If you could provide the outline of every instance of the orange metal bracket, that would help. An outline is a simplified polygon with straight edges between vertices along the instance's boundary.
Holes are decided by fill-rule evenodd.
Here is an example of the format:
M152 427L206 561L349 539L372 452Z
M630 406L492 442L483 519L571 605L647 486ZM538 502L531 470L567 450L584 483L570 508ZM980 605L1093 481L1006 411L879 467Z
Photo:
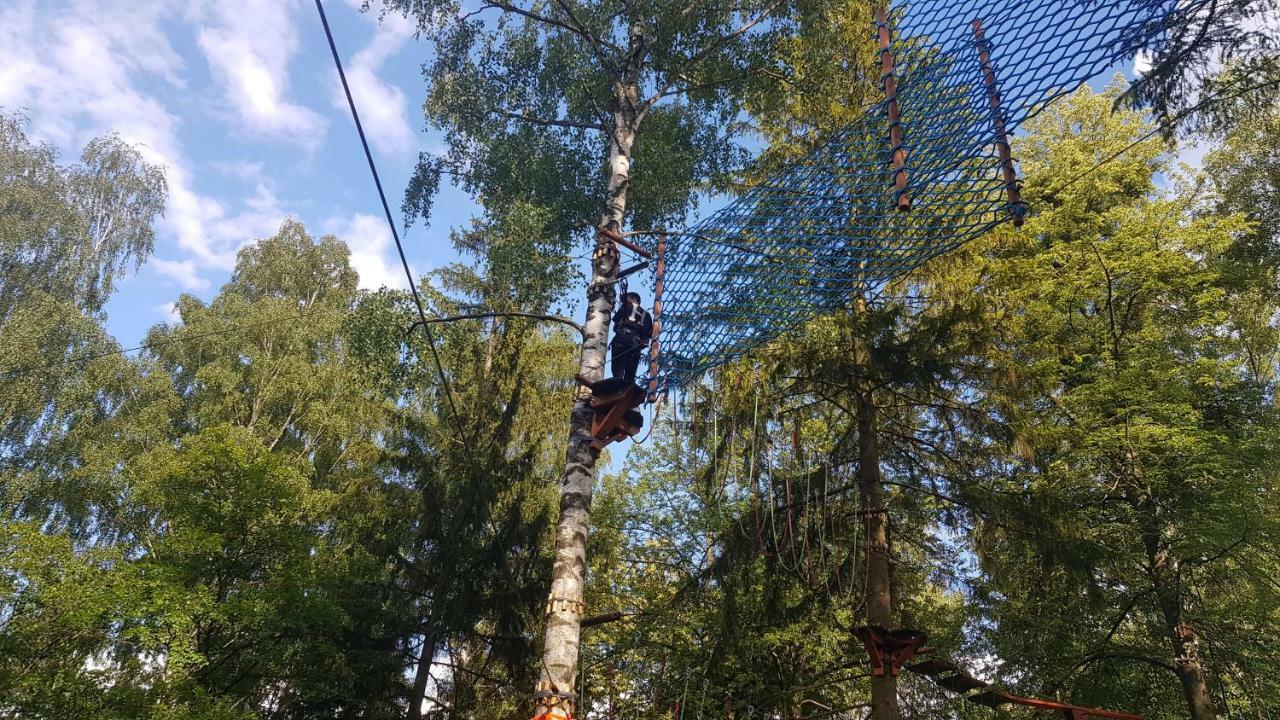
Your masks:
M929 677L940 686L958 694L963 694L979 688L987 688L981 692L964 696L967 701L988 707L995 708L1009 704L1024 706L1036 709L1061 712L1064 720L1145 720L1140 715L1014 695L991 687L989 683L974 677L952 662L938 659L931 659L905 667L908 671Z
M873 675L878 677L886 675L886 667L893 677L898 676L903 664L912 659L927 640L927 636L918 630L902 629L890 630L874 625L853 628L853 633L862 641L870 659Z
M965 698L972 702L994 708L1006 704L1012 704L1044 710L1060 711L1066 720L1088 720L1092 718L1100 718L1106 720L1145 720L1141 715L1076 705L1041 699L1021 697L994 690L990 690Z
M645 393L639 386L625 380L607 379L593 383L578 375L578 381L591 390L590 405L593 411L590 430L593 437L592 447L598 451L608 444L633 436L639 432L644 420L635 409L644 401Z
M891 40L886 8L882 5L875 10L875 16L880 52L882 72L881 77L886 98L890 137L891 161L893 172L897 210L906 211L911 210L911 200L907 188L907 173L903 143L904 139L899 106L897 99L897 83L891 46Z

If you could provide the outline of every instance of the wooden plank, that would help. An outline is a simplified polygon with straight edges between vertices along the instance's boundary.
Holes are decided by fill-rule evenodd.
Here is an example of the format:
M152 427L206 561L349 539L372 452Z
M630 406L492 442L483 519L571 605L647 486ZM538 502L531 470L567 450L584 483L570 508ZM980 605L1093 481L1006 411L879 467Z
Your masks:
M978 694L967 696L966 700L986 707L997 708L1003 705L1012 703L1019 698L997 690L988 690Z
M904 667L911 672L931 677L946 672L960 672L961 668L955 664L944 660L935 659L931 659Z
M986 682L965 673L958 673L953 675L942 677L934 677L934 681L940 686L957 693L965 693L975 689L989 687L990 684Z
M651 259L652 255L649 251L628 239L621 234L606 228L598 228L599 234L624 247L630 250L636 254L646 259Z

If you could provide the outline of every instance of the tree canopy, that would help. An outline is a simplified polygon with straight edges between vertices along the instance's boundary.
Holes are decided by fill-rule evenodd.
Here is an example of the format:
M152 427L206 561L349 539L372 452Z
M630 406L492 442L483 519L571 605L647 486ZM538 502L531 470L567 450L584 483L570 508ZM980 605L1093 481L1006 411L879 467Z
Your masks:
M552 0L548 2L398 0L387 10L410 13L434 47L425 68L425 120L445 133L447 153L423 157L405 202L409 218L424 218L445 174L481 201L478 215L449 234L458 259L416 279L434 339L422 334L409 292L361 289L345 242L285 218L271 237L248 238L225 285L205 297L177 296L175 319L151 327L141 353L126 353L103 326L112 291L151 254L167 194L163 173L114 135L91 140L76 163L29 139L21 116L0 114L0 673L0 717L113 719L507 718L528 713L535 682L571 690L576 718L811 720L1012 717L1018 710L982 708L915 672L875 674L857 634L872 625L927 632L930 658L953 661L1006 692L1141 714L1150 720L1272 717L1280 702L1280 468L1272 457L1280 439L1280 115L1272 108L1241 110L1199 140L1213 145L1200 167L1181 164L1179 140L1153 132L1186 95L1162 67L1139 93L1155 112L1125 106L1127 85L1079 89L1041 111L1013 140L1029 214L809 322L648 408L644 434L595 456L573 440L592 416L574 374L601 370L619 265L601 236L588 279L574 262L585 227L645 229L682 221L706 192L736 192L844 125L875 90L865 4ZM583 324L552 313L591 285ZM547 593L573 578L582 599ZM1169 49L1197 40L1171 32ZM549 654L544 637L573 647Z

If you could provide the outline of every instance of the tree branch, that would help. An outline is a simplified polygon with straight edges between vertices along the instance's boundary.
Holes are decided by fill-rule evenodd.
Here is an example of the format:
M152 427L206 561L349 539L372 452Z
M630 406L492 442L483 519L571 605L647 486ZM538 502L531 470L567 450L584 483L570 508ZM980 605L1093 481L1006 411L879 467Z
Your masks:
M614 64L603 48L607 44L620 53L622 49L606 41L589 31L584 23L578 19L572 9L568 0L556 0L557 4L578 28L581 35L591 43L599 58L605 65L609 66Z
M585 39L595 50L600 60L608 66L616 65L604 51L605 41L593 34L583 25L577 19L564 3L557 0L557 4L564 10L572 22L568 23L532 11L521 8L512 3L505 0L486 0L484 7L490 7L521 16L525 18L567 31ZM616 49L621 50L610 43L606 43Z
M881 480L882 484L898 487L911 491L923 493L938 499L960 507L975 510L971 505L956 498L934 490L917 485L895 481ZM981 514L981 510L977 511Z
M560 316L510 311L512 312L490 312L472 313L446 317L430 318L426 322L430 324L459 321L473 319L483 319L501 317L519 317L536 319L568 325L574 329L581 335L584 331L581 325L570 319Z
M586 37L584 30L564 22L519 7L503 0L487 0L484 7L490 7L515 14L540 23L559 28L580 36Z
M1139 600L1155 591L1153 587L1141 591L1131 596L1114 621L1109 631L1101 644L1109 644L1114 636L1136 605Z
M744 72L731 76L709 81L698 83L682 75L678 78L689 84L677 87L675 83L670 84L667 89L658 95L658 99L710 89L750 77L751 72Z
M681 77L685 76L687 70L703 60L712 53L746 33L773 14L782 4L782 0L775 0L756 17L744 23L729 33L718 38L684 62L675 72L669 75L675 79L670 81L661 89L642 104L641 115L645 113L672 89Z
M1127 660L1146 664L1175 673L1177 672L1175 667L1165 662L1144 656L1124 653L1101 653L1088 656L1073 667L1069 674L1094 663L1107 660Z
M491 110L490 112L507 118L542 126L550 126L601 131L605 131L605 125L598 123L594 124L569 120L563 120L542 118L526 114L499 110Z
M1195 566L1209 564L1214 562L1229 554L1238 547L1246 543L1249 539L1249 535L1247 534L1240 538L1220 550L1211 556L1199 558L1194 558L1182 561L1183 566Z

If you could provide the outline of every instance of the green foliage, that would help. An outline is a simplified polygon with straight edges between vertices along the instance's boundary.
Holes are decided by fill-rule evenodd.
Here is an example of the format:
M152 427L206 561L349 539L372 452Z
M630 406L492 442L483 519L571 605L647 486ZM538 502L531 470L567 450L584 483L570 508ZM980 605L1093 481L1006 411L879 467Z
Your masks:
M199 707L206 700L232 700L243 707L289 706L298 690L292 684L314 672L312 664L329 662L328 634L343 621L340 608L316 586L322 584L328 553L316 545L319 528L335 501L332 493L311 488L304 463L273 453L245 428L217 426L183 438L177 448L162 448L134 460L130 528L147 552L134 566L147 587L146 615L135 624L125 621L120 640L162 656L168 697Z
M412 317L401 294L359 295L345 246L335 238L314 239L291 220L278 233L243 250L231 280L209 304L187 296L177 302L181 322L157 326L149 335L150 355L134 362L113 354L48 373L22 373L8 402L13 453L5 464L3 573L0 686L13 711L32 717L307 717L354 711L365 717L403 717L423 629L435 632L432 649L451 652L486 642L471 658L493 657L523 685L532 662L527 638L540 606L550 494L546 431L568 409L564 381L573 346L560 332L539 332L530 320L494 321L489 336L476 336L474 324L444 330L442 350L464 418L448 414L434 374L426 370L421 332L406 336ZM494 307L545 308L568 277L541 233L546 215L518 207L455 238L479 262L442 269L441 284ZM114 348L93 320L68 305L52 305L68 322L38 326L37 305L15 312L5 338L57 344L79 333L102 348ZM429 296L456 310L458 302L430 290ZM530 253L549 261L525 264ZM29 391L47 386L44 400ZM457 699L470 691L454 683Z
M346 247L333 236L313 240L297 222L285 221L277 235L242 250L231 280L208 306L191 296L182 296L177 303L181 324L156 326L147 337L158 363L170 376L183 405L174 422L184 432L228 422L250 429L271 449L309 460L315 485L333 488L367 470L375 455L374 436L382 422L381 407L368 397L358 369L346 361L347 350L342 340L343 318L356 302L356 274L348 263Z
M296 221L242 251L231 279L211 301L178 298L179 321L152 328L147 355L129 360L101 327L101 309L117 279L148 253L164 185L135 152L110 138L92 143L78 166L60 167L51 149L26 142L17 118L3 120L0 257L9 266L0 292L0 715L28 718L402 718L425 700L436 717L501 718L524 713L538 667L537 649L578 338L547 316L578 279L569 258L572 229L598 207L605 146L595 128L619 102L613 44L643 43L637 91L677 90L645 111L633 158L636 225L680 218L698 191L740 162L731 141L746 116L770 146L753 172L763 173L839 124L866 96L866 6L793 3L723 47L713 41L765 7L542 3L535 8L568 28L490 8L459 17L450 3L406 2L440 46L428 69L428 117L447 132L451 151L440 163L486 200L486 214L450 236L462 259L421 280L435 342L431 347L407 292L361 293L341 240L313 237ZM867 622L868 549L860 498L860 411L872 406L889 527L893 623L926 630L937 655L988 667L994 680L1021 692L1141 712L1154 720L1186 716L1199 677L1216 712L1263 718L1280 700L1274 639L1280 620L1277 442L1279 124L1268 115L1235 126L1199 172L1173 169L1168 142L1150 138L1095 167L1151 130L1140 113L1113 110L1119 89L1075 92L1028 123L1016 149L1033 213L1021 231L1001 229L731 365L650 416L651 433L597 489L587 575L588 614L624 613L584 632L581 717L860 717L869 697L868 667L851 629ZM899 687L909 717L963 717L927 681L904 674ZM434 181L427 171L408 202L420 211Z
M762 153L753 163L751 178L760 178L778 169L781 163L801 156L826 138L830 133L847 127L866 112L866 108L883 97L879 84L879 58L876 38L867 29L873 27L873 4L860 2L846 3L803 2L796 4L796 28L793 35L779 40L777 48L779 69L765 73L773 81L748 96L746 103L753 127L765 143Z
M139 449L154 438L154 414L144 408L163 402L164 390L113 353L119 347L100 326L101 310L120 275L136 267L150 254L154 237L153 222L162 211L167 189L161 169L143 162L138 152L112 135L90 141L77 164L62 167L52 146L34 144L25 137L22 116L0 113L0 309L0 494L16 518L39 520L83 535L106 531L94 528L94 512L115 493L116 452L123 448Z
M178 448L162 447L137 457L131 465L127 517L120 521L131 541L100 549L80 550L66 535L52 534L29 522L6 523L4 610L8 618L0 638L6 650L0 680L13 711L24 717L65 717L69 712L89 717L245 717L255 704L271 702L280 679L302 675L324 652L329 627L339 620L337 608L315 589L326 556L313 545L319 521L333 500L329 493L312 491L298 463L273 455L245 430L223 426L183 439Z
M799 122L839 123L820 112L854 96L858 105L863 86L830 71L830 62L861 68L870 58L864 33L850 30L870 10L825 2L779 3L707 3L602 1L559 3L493 2L471 9L450 0L396 0L387 8L414 16L435 50L423 68L428 88L424 108L428 123L444 131L447 151L443 157L422 156L404 206L410 217L426 217L442 171L494 209L522 199L552 210L550 229L561 236L589 221L599 209L612 170L605 168L611 142L623 143L622 154L632 159L627 202L635 227L654 227L679 220L694 206L699 189L722 181L747 160L735 137L743 110L767 115L799 132L787 113L804 110ZM840 42L831 42L832 28L841 33Z
M418 319L406 294L385 292L365 297L347 325L365 372L376 381L393 413L383 432L385 484L372 540L393 567L399 610L410 622L404 644L410 676L415 677L425 656L444 679L427 699L446 703L454 712L476 717L500 717L523 705L523 688L533 685L536 658L531 641L541 613L550 556L546 544L553 510L557 455L553 450L570 401L566 379L572 373L573 343L558 326L540 329L531 318L491 316L432 326L438 346L433 353L422 330L404 333ZM469 260L440 268L421 288L440 316L453 316L478 307L490 312L545 312L570 279L559 242L545 232L547 212L519 203L453 234L455 247ZM433 363L438 355L451 383L442 387ZM505 679L493 688L493 677Z
M1267 676L1249 636L1274 620L1274 588L1250 579L1252 563L1274 551L1276 474L1263 449L1274 442L1277 426L1270 376L1257 373L1256 342L1275 330L1240 332L1254 312L1275 318L1273 272L1237 273L1235 255L1253 232L1241 215L1212 211L1194 175L1157 191L1154 174L1168 171L1163 142L1146 141L1103 169L1069 185L1061 179L1147 131L1138 113L1110 110L1110 97L1081 90L1031 123L1021 149L1028 199L1038 211L1021 233L997 233L961 260L989 307L987 372L973 376L983 409L1009 428L1012 440L986 486L967 489L981 510L975 547L987 573L976 586L991 623L995 651L1028 688L1094 704L1126 707L1153 717L1184 717L1191 675L1202 675L1217 706L1263 707L1257 684L1245 690L1238 678ZM1234 576L1243 606L1272 609L1239 616L1216 601L1217 583ZM1194 638L1194 652L1178 644L1183 632ZM1244 310L1234 292L1262 305Z
M490 312L546 312L554 302L563 297L571 281L579 278L566 256L570 246L551 227L552 212L522 200L493 213L493 217L476 220L468 227L451 233L452 243L458 252L474 259L475 265L455 263L440 269L435 275L442 289L455 294L451 307L471 306Z
M53 146L35 144L26 139L21 115L0 113L0 277L0 320L8 317L25 297L37 292L68 300L90 315L100 312L121 273L138 268L150 253L154 242L153 221L162 213L168 190L162 169L144 162L139 152L113 135L94 139L85 147L78 165L60 166Z
M113 712L143 701L144 694L131 684L111 685L113 673L104 667L103 652L112 643L106 623L118 614L136 580L136 573L112 571L121 561L118 551L79 551L67 536L44 531L37 522L7 521L0 525L0 618L0 685L5 691L0 711L14 716L52 718L76 715L95 718L137 716L137 712Z

